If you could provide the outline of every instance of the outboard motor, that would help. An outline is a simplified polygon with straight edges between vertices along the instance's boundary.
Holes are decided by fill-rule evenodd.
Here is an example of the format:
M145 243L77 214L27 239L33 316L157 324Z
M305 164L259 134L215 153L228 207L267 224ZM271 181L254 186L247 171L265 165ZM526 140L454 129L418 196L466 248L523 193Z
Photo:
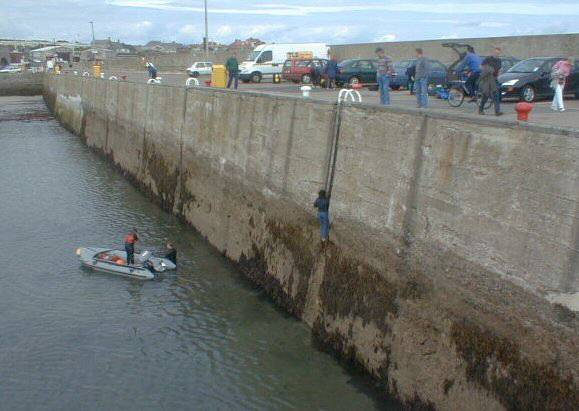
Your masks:
M156 272L164 272L166 269L165 265L163 262L156 258L152 258L153 256L151 252L149 251L145 251L141 253L140 257L142 261L143 264L151 269Z
M140 256L143 263L145 263L151 258L152 254L150 251L143 251Z

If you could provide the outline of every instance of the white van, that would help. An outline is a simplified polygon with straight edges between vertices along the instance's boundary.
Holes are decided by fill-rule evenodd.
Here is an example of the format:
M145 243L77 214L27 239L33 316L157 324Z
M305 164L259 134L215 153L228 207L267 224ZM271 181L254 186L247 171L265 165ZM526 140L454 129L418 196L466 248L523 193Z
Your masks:
M283 67L285 61L293 55L300 53L306 53L311 54L312 58L328 58L329 47L323 43L313 43L293 44L289 43L287 44L265 44L257 46L244 62L240 64L240 79L245 82L253 81L257 83L264 79L271 79L275 73L281 74Z

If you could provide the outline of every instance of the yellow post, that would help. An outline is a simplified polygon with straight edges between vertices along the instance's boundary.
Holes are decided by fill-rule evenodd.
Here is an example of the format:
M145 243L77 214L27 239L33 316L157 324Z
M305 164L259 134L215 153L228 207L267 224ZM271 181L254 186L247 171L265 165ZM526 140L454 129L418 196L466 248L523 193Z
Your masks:
M98 64L94 64L93 67L93 74L95 78L100 78L101 76L101 66Z
M211 80L211 86L214 87L224 88L226 87L227 79L227 74L226 69L224 65L213 65L212 69Z

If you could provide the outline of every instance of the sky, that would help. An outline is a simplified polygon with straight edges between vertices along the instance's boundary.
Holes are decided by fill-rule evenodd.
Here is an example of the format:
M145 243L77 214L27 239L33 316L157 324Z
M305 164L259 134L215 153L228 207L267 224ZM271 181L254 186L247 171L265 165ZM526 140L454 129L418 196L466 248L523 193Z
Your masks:
M235 0L209 0L209 39L227 44L237 38L256 37L267 42L323 42L334 44L451 38L486 37L513 35L567 33L579 33L579 0L552 1L548 0L424 0L402 1L379 0ZM53 39L88 42L91 38L89 21L93 20L97 39L113 38L132 44L143 44L151 40L174 41L185 43L200 43L203 36L203 0L0 0L0 38Z

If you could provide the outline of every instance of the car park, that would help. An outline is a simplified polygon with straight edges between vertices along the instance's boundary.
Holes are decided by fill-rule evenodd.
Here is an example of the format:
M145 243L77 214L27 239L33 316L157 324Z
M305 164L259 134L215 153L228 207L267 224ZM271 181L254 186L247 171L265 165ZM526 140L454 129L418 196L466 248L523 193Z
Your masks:
M190 67L186 69L187 72L190 77L198 77L202 75L210 75L212 71L212 69L213 63L209 62L194 62Z
M342 61L338 65L338 72L336 78L336 84L339 86L360 84L375 87L377 84L377 74L378 60L374 59L350 59Z
M554 91L551 87L551 71L554 64L559 61L565 59L562 57L538 57L521 61L516 64L505 73L499 76L498 80L501 86L501 94L503 98L516 98L528 102L533 102L540 98L548 98L553 97ZM573 70L567 81L565 89L565 94L572 94L579 99L579 62L575 61Z
M329 61L326 59L288 59L284 64L282 72L282 79L297 83L310 84L312 81L312 73L315 68L322 75L325 67Z
M391 80L390 85L392 89L396 90L402 88L407 87L408 81L407 69L415 65L416 63L416 59L405 59L407 60L396 61L393 65L396 75ZM447 81L447 68L444 64L437 60L432 59L428 59L430 67L429 85L445 85Z

